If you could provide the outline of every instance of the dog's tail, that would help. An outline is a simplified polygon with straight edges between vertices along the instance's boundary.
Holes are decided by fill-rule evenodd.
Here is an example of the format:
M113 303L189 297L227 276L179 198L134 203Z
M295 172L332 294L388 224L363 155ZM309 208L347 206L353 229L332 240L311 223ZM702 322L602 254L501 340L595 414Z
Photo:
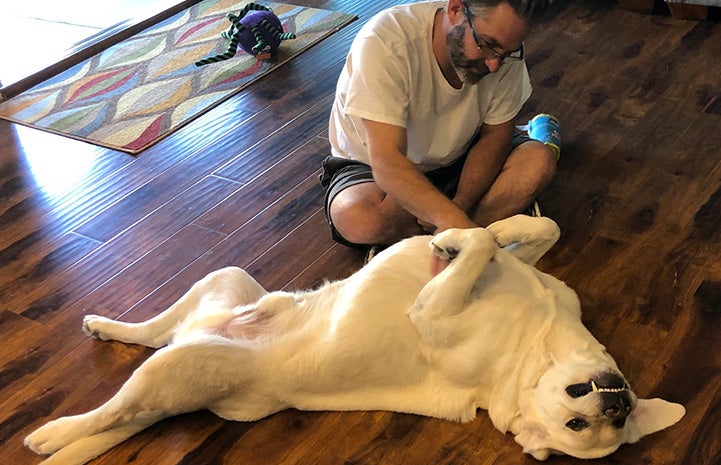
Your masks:
M140 431L169 416L167 413L161 412L139 413L133 420L120 426L109 429L76 441L62 448L49 457L38 465L82 465L97 457L108 450L124 441Z

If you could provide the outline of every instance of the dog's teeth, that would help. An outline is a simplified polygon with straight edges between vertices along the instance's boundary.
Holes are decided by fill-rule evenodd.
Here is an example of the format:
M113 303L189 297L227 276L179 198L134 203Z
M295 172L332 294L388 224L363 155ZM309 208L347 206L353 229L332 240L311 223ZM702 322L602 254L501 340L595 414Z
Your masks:
M595 382L596 381L591 380L590 383L592 387L592 391L595 392L604 392L615 393L622 392L628 389L629 388L625 385L620 388L610 388L598 387Z

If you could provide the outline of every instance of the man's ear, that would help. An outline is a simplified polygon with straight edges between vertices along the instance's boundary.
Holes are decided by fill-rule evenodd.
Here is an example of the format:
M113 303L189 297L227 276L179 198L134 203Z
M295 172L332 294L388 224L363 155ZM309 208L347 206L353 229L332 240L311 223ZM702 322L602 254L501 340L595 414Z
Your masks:
M462 0L448 0L447 6L446 13L451 21L451 24L456 24L461 21L465 21L464 10L464 4Z
M644 436L664 429L678 422L685 414L685 408L680 404L670 402L657 398L652 399L639 399L636 407L628 418L626 440L629 444L639 440Z
M523 452L532 455L537 460L542 461L547 459L551 452L550 444L548 440L548 435L546 431L536 428L523 427L525 428L518 434L514 438L517 443L523 447Z

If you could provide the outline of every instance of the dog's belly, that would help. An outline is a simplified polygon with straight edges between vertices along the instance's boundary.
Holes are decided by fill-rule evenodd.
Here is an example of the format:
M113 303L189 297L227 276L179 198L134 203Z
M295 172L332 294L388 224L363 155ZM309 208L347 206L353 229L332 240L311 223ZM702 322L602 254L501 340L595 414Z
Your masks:
M405 313L413 302L412 295L402 295L405 289L397 288L392 303L380 298L364 296L362 292L350 297L351 302L342 297L322 325L315 326L313 333L306 334L292 342L285 366L290 368L289 375L295 377L298 385L311 392L320 392L381 386L419 385L427 375L427 348Z
M281 347L269 347L268 351L277 352L277 360L281 363L285 373L299 389L309 393L335 392L382 386L416 386L423 383L429 372L427 347L407 315L421 289L430 279L431 256L428 237L420 237L405 243L403 251L388 257L379 257L337 287L319 290L309 295L301 305L310 307L299 309L310 317L302 329L286 336Z

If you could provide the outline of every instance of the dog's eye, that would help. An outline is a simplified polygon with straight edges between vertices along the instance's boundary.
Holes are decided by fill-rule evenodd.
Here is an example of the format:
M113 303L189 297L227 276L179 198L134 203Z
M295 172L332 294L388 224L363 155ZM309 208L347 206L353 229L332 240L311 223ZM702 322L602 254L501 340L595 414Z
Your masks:
M581 418L574 418L566 423L566 427L574 431L581 431L587 428L589 425L587 421Z

